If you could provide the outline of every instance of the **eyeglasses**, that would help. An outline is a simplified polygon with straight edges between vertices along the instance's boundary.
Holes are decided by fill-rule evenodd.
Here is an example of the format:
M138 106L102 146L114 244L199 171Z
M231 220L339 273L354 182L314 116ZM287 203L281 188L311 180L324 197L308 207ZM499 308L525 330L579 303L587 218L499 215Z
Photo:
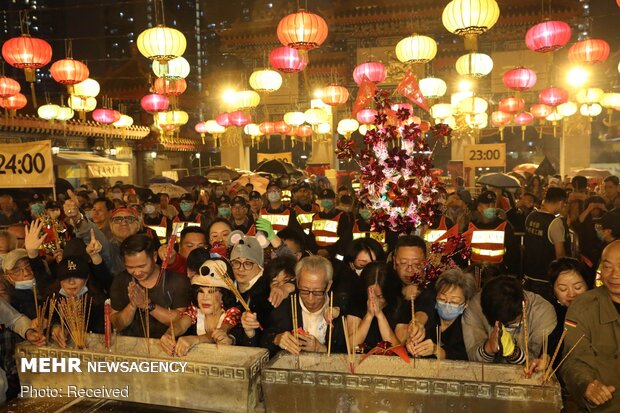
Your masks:
M28 274L33 272L32 268L29 263L25 265L20 267L17 267L11 270L7 270L12 274L19 274L23 273Z
M133 216L116 216L112 218L111 217L111 222L112 222L116 224L120 224L124 222L130 224L138 222L138 218L137 218Z
M403 261L401 262L396 262L397 266L404 268L417 268L421 266L422 264L422 262L416 262L418 261L410 262Z
M252 261L243 261L235 260L231 262L233 269L237 269L237 270L242 268L247 271L252 269L254 267L255 263Z
M317 297L323 296L325 294L326 290L321 290L317 291L304 289L299 289L298 287L297 291L299 295L304 296L309 296L311 295Z

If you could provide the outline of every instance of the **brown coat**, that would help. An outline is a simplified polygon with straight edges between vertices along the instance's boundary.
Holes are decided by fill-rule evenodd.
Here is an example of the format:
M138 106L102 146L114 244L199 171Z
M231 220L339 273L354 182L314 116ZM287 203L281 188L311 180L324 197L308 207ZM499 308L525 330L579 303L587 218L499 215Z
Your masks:
M608 386L614 386L617 390L613 395L612 400L591 411L605 413L620 412L620 395L618 391L620 387L620 315L614 306L607 288L600 287L585 293L576 299L568 309L565 325L567 332L563 352L567 354L583 334L585 336L566 360L560 369L560 373L573 397L586 412L586 403L583 397L588 384L596 379Z

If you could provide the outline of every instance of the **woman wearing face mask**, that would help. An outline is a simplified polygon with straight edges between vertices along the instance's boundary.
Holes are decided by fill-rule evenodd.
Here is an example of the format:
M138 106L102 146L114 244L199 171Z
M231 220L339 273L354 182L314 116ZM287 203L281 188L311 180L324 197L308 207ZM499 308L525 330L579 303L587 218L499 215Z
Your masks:
M408 339L406 343L407 350L414 356L425 357L434 356L441 359L462 360L468 360L467 354L463 338L463 331L461 323L463 313L469 301L475 293L476 284L472 275L463 272L459 269L451 269L442 273L436 282L435 287L437 292L435 300L430 303L433 307L416 309L427 314L428 320L425 326L425 339ZM437 350L436 335L437 326L441 330L441 346Z
M217 203L218 217L224 218L229 220L232 214L232 211L230 203L230 199L227 195L222 195L219 199L218 197Z
M181 196L179 205L180 211L178 215L174 218L173 222L184 222L201 223L201 214L194 211L195 201L192 195L188 193Z

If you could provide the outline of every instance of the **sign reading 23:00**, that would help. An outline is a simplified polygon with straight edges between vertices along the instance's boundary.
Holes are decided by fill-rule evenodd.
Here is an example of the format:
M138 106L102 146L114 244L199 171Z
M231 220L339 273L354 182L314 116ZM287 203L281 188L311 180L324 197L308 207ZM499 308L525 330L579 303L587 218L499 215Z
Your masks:
M5 188L23 188L52 187L54 184L54 177L50 141L33 142L2 145L2 152L0 155L0 187Z
M463 163L465 167L505 167L506 159L506 153L505 144L478 144L474 145L465 145L463 155L464 156Z

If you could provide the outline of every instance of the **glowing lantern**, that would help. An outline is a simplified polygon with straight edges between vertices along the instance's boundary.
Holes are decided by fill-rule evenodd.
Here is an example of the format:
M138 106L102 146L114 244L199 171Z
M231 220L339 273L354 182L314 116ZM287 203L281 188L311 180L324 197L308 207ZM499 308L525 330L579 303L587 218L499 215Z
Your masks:
M600 39L587 39L576 43L571 46L568 53L568 59L573 63L579 63L596 64L605 62L609 56L610 50L609 44L605 41Z
M272 67L284 73L296 73L304 70L308 63L308 59L306 54L301 53L296 49L289 47L279 47L274 49L270 53L269 60Z
M462 76L476 78L480 78L488 75L493 70L493 61L491 57L482 53L469 53L458 58L455 65L457 72Z
M207 133L214 134L212 135L217 135L225 132L226 128L218 123L217 121L213 120L208 120L205 125Z
M169 79L164 77L155 79L153 90L158 94L166 96L176 96L180 95L186 91L187 85L185 79Z
M292 130L291 126L289 125L284 121L276 121L274 125L275 132L276 132L283 135L289 134Z
M598 116L602 111L602 107L601 105L597 103L592 103L594 104L585 104L581 105L580 110L581 115L587 117L592 118Z
M160 112L155 115L156 119L156 123L161 126L162 125L170 125L176 127L184 125L188 122L189 116L186 111L175 110L171 110L173 111Z
M1 99L0 100L0 107L4 108L8 110L13 111L21 109L27 105L27 99L22 93L18 93L11 96Z
M20 92L21 88L20 83L13 79L6 77L2 76L0 79L0 98L5 98L16 94Z
M252 122L252 119L250 115L242 111L235 111L228 114L229 118L230 124L234 126L244 126Z
M260 130L259 125L252 123L248 124L244 127L244 133L251 136L260 136L263 134Z
M534 118L532 114L527 112L521 112L515 116L514 121L516 124L521 126L522 136L522 141L524 141L525 133L525 131L527 127L527 125L529 125L533 122Z
M545 89L540 92L539 97L540 102L553 107L557 106L560 104L568 101L569 95L567 91L561 88L553 87Z
M488 115L485 113L469 113L465 115L465 121L467 125L471 128L476 129L480 129L485 128L488 124Z
M499 105L499 110L506 113L514 114L523 110L525 103L523 99L512 96L507 98L501 99Z
M330 133L332 129L330 124L328 123L321 123L317 125L317 133L320 134L326 134Z
M452 0L444 9L442 15L442 22L446 29L452 33L464 37L467 50L474 50L477 36L484 33L493 27L499 18L500 12L499 7L495 0Z
M374 123L377 113L377 111L373 109L363 109L359 111L358 111L356 115L357 121L362 124L370 124Z
M346 138L350 138L351 134L356 131L359 127L359 124L357 120L348 118L349 119L343 119L339 121L337 129L340 131L345 132L340 134L344 135Z
M194 128L196 132L200 134L203 138L204 136L204 134L208 133L208 128L206 122L202 121L201 121L197 123Z
M427 36L417 35L413 35L405 38L398 42L396 46L396 56L400 62L407 63L426 63L433 59L437 52L437 44L433 39Z
M124 114L121 114L120 119L112 124L116 127L119 128L125 128L129 127L133 125L134 121L132 117Z
M138 49L142 55L151 60L158 61L162 63L169 61L183 55L186 48L186 40L184 35L179 31L175 29L161 25L142 31L137 39L137 45Z
M430 114L434 119L442 121L446 119L454 114L454 109L451 104L443 103L433 105L430 109Z
M584 88L586 89L581 89L577 91L576 95L576 99L578 103L583 104L590 104L597 103L601 101L604 95L603 89L597 88Z
M94 97L85 98L73 95L71 95L68 100L69 106L74 110L80 112L89 112L93 111L96 107L97 102Z
M304 115L307 123L311 125L318 125L327 121L328 119L328 115L323 109L319 108L312 108L305 111Z
M570 40L572 31L569 25L562 21L544 21L532 27L527 31L525 39L526 45L532 51L541 53L552 52L561 48L567 44Z
M303 112L288 112L284 114L283 119L286 124L293 126L297 126L302 125L305 121L305 117Z
M74 114L74 110L69 107L61 106L56 117L56 120L61 121L66 121L73 118Z
M326 87L321 90L322 93L321 100L324 103L331 106L338 106L342 105L348 101L349 95L347 88L337 85L331 85Z
M469 97L460 101L458 105L458 110L463 113L472 114L478 114L486 112L488 105L487 101L479 97Z
M307 125L302 125L297 128L296 132L296 136L304 138L307 137L311 136L313 132L311 126Z
M99 94L100 90L100 86L98 82L94 79L88 78L81 82L73 85L71 94L80 97L84 98L95 97Z
M60 110L60 106L53 104L47 104L41 106L37 109L37 113L40 118L47 120L52 120L56 119L58 115Z
M544 119L548 116L553 112L553 108L551 106L544 104L535 104L530 107L530 112L535 118L540 119Z
M23 35L9 39L2 45L2 55L5 61L10 65L19 69L24 69L27 82L34 82L35 78L35 69L40 68L46 65L51 61L52 55L52 48L46 41L23 34Z
M563 117L569 117L573 115L577 112L578 108L576 104L573 102L565 102L557 106L557 113L561 115Z
M375 130L376 128L377 127L373 124L361 124L358 130L361 135L364 136L370 130Z
M146 112L150 113L154 113L163 111L167 110L169 105L169 101L167 97L160 94L155 93L144 96L141 100L141 106Z
M269 135L275 132L275 124L272 122L264 122L260 124L259 125L259 130L265 135Z
M602 98L600 102L601 106L608 109L612 109L620 110L620 93L605 93Z
M424 78L419 81L419 87L421 91L423 96L429 99L435 99L444 96L447 91L447 85L442 79L433 77L427 77L429 78Z
M353 77L356 84L360 85L365 77L372 82L376 83L380 83L385 80L387 74L387 70L384 64L380 62L369 62L363 63L355 67L353 73Z
M219 125L223 127L227 127L231 125L230 119L229 117L229 113L223 113L216 116L215 120L217 123Z
M66 58L55 62L54 62L50 68L50 72L54 80L60 84L71 85L82 82L89 77L89 69L84 63L70 58Z
M120 120L121 116L120 112L112 109L106 108L101 108L93 111L92 115L94 120L100 123L105 124L111 124Z
M509 124L512 118L510 114L500 111L494 111L491 115L491 122L493 126L498 127L500 135L500 140L503 141L504 137L504 132L505 126Z
M279 90L282 85L283 80L281 75L276 71L269 69L261 69L253 72L249 79L249 83L252 88L253 89L258 92L270 93Z
M277 27L277 36L279 40L283 45L302 50L311 50L320 46L326 40L328 33L328 28L327 24L323 18L316 14L301 9L294 13L290 14L281 19Z
M522 68L522 67L507 71L503 75L503 82L506 87L512 90L521 91L531 89L535 85L537 78L536 74L533 70L526 68Z
M239 109L248 108L253 108L257 106L260 102L260 95L256 92L252 90L245 90L243 91L236 92L233 98L233 102L232 106Z
M181 56L179 56L167 62L163 63L156 60L152 62L152 67L154 74L158 77L165 77L173 80L186 78L190 72L190 67L189 63L186 59Z

